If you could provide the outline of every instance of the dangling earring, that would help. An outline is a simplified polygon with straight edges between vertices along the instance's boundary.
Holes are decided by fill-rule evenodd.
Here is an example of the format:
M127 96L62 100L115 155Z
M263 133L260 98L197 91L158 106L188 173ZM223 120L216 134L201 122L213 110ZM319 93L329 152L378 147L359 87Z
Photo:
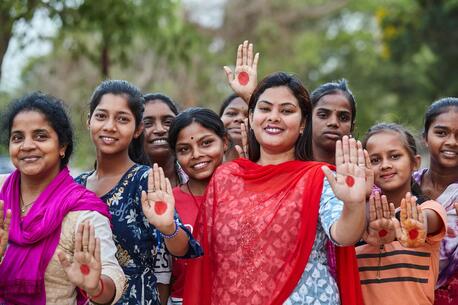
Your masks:
M61 159L65 158L65 152L61 154L60 153L60 157Z

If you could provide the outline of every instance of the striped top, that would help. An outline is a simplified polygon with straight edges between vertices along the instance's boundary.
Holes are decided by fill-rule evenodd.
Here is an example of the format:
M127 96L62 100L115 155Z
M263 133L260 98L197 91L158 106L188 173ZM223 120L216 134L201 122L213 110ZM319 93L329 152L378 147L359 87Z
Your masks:
M395 305L406 304L425 305L434 303L434 290L439 271L439 251L440 243L445 234L446 222L446 215L444 210L441 205L434 201L427 201L422 204L420 208L433 210L440 215L443 225L443 229L437 234L433 236L428 236L424 246L416 248L405 248L397 241L387 244L380 248L366 244L356 248L360 276L362 288L363 296L365 304L378 305Z

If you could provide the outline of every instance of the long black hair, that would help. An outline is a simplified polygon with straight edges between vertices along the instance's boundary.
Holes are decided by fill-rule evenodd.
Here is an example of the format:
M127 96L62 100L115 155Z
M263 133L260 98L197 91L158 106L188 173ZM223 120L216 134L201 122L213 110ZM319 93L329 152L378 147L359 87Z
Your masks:
M144 109L144 99L140 90L135 86L124 80L106 80L96 87L90 100L89 108L89 117L91 117L95 109L98 105L105 94L110 94L119 95L125 97L128 103L129 108L133 114L135 119L135 124L136 130L141 125ZM143 149L143 139L144 135L142 131L139 137L133 139L128 148L128 153L131 160L137 163L144 163L146 158Z
M161 93L148 93L148 94L143 95L145 104L146 104L153 101L158 100L166 104L175 115L178 115L179 111L179 108L177 104L173 99L166 95Z
M302 116L302 122L306 121L306 126L303 133L299 137L295 144L295 160L312 160L312 157L310 153L311 149L307 149L307 135L310 134L311 122L311 112L312 108L308 91L303 85L301 81L294 75L283 72L277 72L267 76L258 84L251 97L249 103L248 108L250 115L253 113L259 98L267 89L275 87L287 87L298 101ZM249 159L255 162L259 160L260 156L260 145L255 136L253 131L250 127L248 131L249 151Z

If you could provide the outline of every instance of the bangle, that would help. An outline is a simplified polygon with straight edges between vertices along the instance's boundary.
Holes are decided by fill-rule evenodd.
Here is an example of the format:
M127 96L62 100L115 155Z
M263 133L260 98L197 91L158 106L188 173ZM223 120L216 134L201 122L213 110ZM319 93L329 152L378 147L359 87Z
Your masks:
M101 290L100 291L97 295L91 296L88 295L89 299L92 299L90 300L97 298L101 296L104 291L104 284L102 279L100 277L99 281L101 286Z
M171 239L175 237L176 236L177 236L179 230L179 226L175 220L174 224L175 222L175 231L171 234L165 234L161 232L161 234L163 237L163 238L167 239Z

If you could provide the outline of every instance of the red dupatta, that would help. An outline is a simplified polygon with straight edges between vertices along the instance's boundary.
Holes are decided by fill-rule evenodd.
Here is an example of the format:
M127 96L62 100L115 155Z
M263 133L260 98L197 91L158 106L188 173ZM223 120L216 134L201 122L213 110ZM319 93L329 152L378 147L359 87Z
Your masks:
M184 297L184 305L238 305L245 304L281 305L292 293L304 271L316 236L319 206L324 176L321 167L325 163L313 162L291 161L276 165L261 166L245 159L240 159L219 166L207 188L206 199L199 214L194 236L200 241L204 251L204 256L190 262L187 273ZM359 279L353 247L344 247L337 254L337 261L350 260L345 264L338 264L337 272L340 286L342 305L362 304L362 300Z

